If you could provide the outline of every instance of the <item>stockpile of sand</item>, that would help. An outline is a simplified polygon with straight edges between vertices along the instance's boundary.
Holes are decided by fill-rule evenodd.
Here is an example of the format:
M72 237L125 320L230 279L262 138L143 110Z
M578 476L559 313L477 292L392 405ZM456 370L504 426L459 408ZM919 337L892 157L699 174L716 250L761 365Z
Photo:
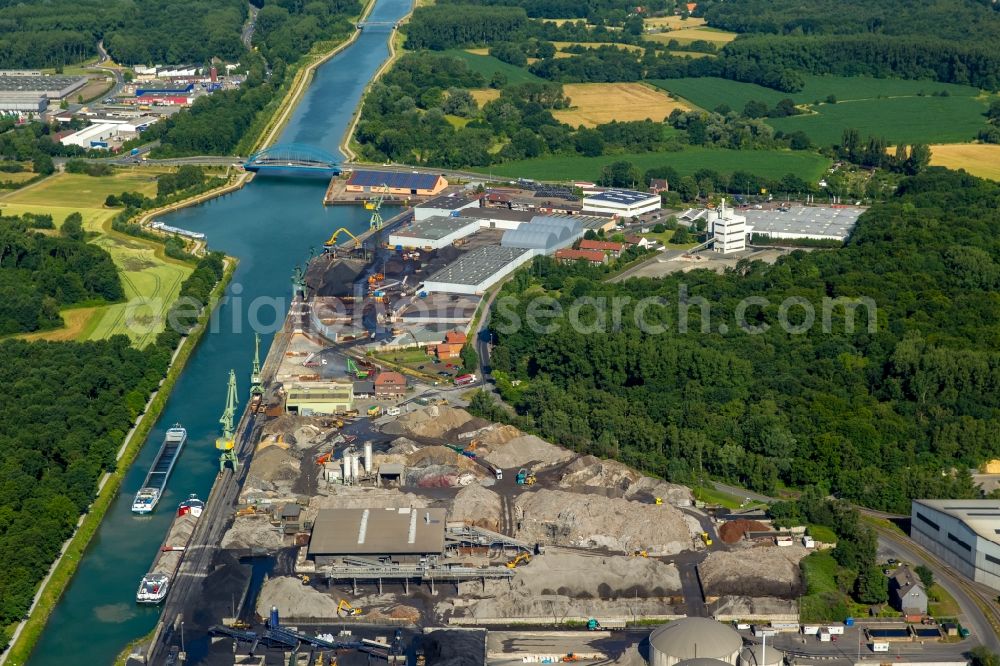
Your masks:
M615 600L577 599L568 596L549 594L526 594L522 591L510 591L496 597L477 599L457 597L436 604L435 611L439 617L457 616L480 618L504 618L515 622L519 618L550 618L556 623L567 617L587 618L597 616L620 617L631 617L635 615L680 615L685 610L674 607L669 600L652 598L624 598Z
M645 476L620 462L588 455L574 460L566 466L558 482L559 486L565 488L583 487L607 489L613 497L616 492L627 499L635 499L639 501L654 502L657 497L668 503L678 506L689 506L693 499L688 488Z
M382 488L358 486L348 486L332 485L327 490L327 494L321 494L311 497L307 506L303 511L301 520L313 520L320 509L333 508L389 508L408 507L421 508L429 506L431 501L425 497L403 492L394 488Z
M279 445L272 445L256 452L252 459L244 489L244 494L253 490L266 491L275 491L281 488L289 488L300 477L301 463L293 454Z
M302 583L300 579L293 577L275 577L266 581L261 588L257 602L257 613L262 617L268 617L272 605L277 607L281 618L289 620L315 618L336 618L338 602L332 597Z
M484 456L487 461L503 469L527 467L536 470L543 467L563 462L572 458L574 454L567 450L549 443L534 435L524 435L510 439Z
M486 474L482 466L471 459L445 446L426 446L406 456L406 466L415 468L436 465L450 467L479 476L485 476Z
M738 519L727 521L719 528L719 536L725 543L732 544L741 540L747 532L767 531L771 530L769 526L758 521Z
M524 435L524 433L512 425L504 424L492 424L492 425L474 432L470 439L478 441L479 447L488 451L492 450L505 444L509 441L513 439Z
M279 549L283 546L283 538L280 527L272 525L268 516L257 513L257 515L237 516L233 524L223 537L221 547L225 549L239 550L257 548L261 548L271 551Z
M477 479L476 475L469 472L460 471L453 467L437 465L433 465L425 467L406 469L406 485L424 488L443 488L464 487L475 483Z
M652 555L671 555L690 547L693 533L680 511L669 505L654 505L595 495L588 495L556 490L540 490L522 494L515 501L515 521L518 526L516 537L531 543L600 548L629 553L635 550L647 550Z
M419 445L412 440L405 437L400 437L393 440L387 452L390 455L402 455L404 456L413 453L419 449Z
M612 599L624 596L633 597L669 597L681 589L680 577L675 566L658 560L639 557L590 555L558 549L554 549L535 557L527 564L518 567L512 583L497 581L501 588L510 588L527 596L535 593L546 594L556 594L581 598L585 596L604 599Z
M468 424L473 418L468 412L448 406L439 406L435 405L411 412L400 416L396 421L386 424L382 429L385 433L402 435L407 434L418 437L441 438L445 433Z
M499 531L500 527L502 509L500 497L494 492L477 484L472 484L459 491L453 499L449 512L449 521L459 521L494 531Z
M810 552L802 546L787 547L765 546L735 551L712 551L699 566L699 573L706 595L716 596L727 595L797 597L803 589L799 561Z

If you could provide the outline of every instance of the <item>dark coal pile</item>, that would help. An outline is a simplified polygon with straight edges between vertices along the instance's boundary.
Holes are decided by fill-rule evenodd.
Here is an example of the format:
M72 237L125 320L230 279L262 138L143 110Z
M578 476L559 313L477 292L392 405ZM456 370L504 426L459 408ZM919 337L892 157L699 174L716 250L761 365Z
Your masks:
M443 630L431 632L423 637L422 644L426 658L427 666L482 666L485 662L486 638L486 632L481 630Z

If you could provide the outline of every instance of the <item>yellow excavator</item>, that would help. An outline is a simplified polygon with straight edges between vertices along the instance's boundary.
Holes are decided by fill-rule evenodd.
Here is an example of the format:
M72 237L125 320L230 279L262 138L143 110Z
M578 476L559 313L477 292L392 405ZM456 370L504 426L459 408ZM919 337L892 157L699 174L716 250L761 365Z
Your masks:
M344 233L357 243L357 237L347 229L343 227L341 227L334 232L331 236L324 244L324 248L329 249L335 247L340 234Z
M521 564L527 564L531 559L531 555L526 552L522 552L514 558L506 563L506 567L510 569L514 569Z
M341 600L337 608L338 615L357 616L362 614L362 609L353 607L347 600Z
M634 550L632 556L635 557L639 557L648 558L648 551L646 550Z

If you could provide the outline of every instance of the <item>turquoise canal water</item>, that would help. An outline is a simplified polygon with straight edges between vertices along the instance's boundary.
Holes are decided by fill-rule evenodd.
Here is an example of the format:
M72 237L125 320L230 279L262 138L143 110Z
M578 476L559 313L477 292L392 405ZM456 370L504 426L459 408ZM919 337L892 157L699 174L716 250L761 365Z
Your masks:
M218 469L214 440L217 435L229 369L236 368L241 400L246 398L253 348L252 314L267 329L262 337L262 355L268 348L275 323L283 320L289 302L293 269L308 259L310 247L320 248L332 231L342 226L356 232L367 227L369 214L357 207L323 207L326 180L299 180L260 176L242 190L163 219L169 224L206 233L210 247L239 258L240 262L224 302L213 316L213 330L205 335L178 382L162 416L123 483L123 487L80 564L79 569L52 616L29 664L33 666L108 665L127 642L152 630L159 616L159 608L138 607L133 599L139 582L151 563L169 525L178 502L193 492L206 499ZM320 68L279 141L314 145L335 153L367 82L388 55L389 28L367 28L356 42ZM166 429L176 422L187 427L189 438L155 514L139 518L130 513L131 501L159 447ZM396 21L408 12L411 0L378 0L369 21Z

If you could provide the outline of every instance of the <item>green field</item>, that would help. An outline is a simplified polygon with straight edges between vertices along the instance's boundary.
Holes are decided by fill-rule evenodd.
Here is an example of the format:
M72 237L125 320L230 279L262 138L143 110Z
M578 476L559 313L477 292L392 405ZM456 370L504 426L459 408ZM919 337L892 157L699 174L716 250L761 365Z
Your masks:
M848 615L850 600L839 590L836 579L837 572L839 568L830 551L817 551L804 558L800 563L807 592L800 600L800 619L804 622L811 622L831 620L841 620Z
M470 69L483 75L488 83L495 72L501 72L506 76L509 83L537 82L543 80L524 69L501 61L491 56L475 54L462 50L447 50L445 54L456 57L464 61Z
M127 334L139 347L149 344L163 327L160 318L177 298L181 284L193 270L190 265L164 257L162 245L111 231L109 222L120 209L103 209L103 202L108 194L117 194L127 190L155 196L155 173L145 171L141 173L121 173L113 176L96 178L78 174L58 174L25 189L0 198L0 211L9 215L18 215L26 212L51 214L57 226L71 213L78 212L83 216L85 229L98 234L91 242L106 249L119 269L126 297L126 302L105 306L63 310L66 328L29 336L33 339L102 339L118 333Z
M682 175L689 175L703 168L715 170L721 173L744 171L767 178L780 178L790 172L808 181L816 181L829 166L830 160L814 153L786 151L742 151L691 147L678 152L622 154L587 157L558 155L511 162L477 170L501 176L531 178L551 181L581 179L593 180L599 177L602 167L612 162L623 160L631 162L642 171L654 167L671 166Z
M734 110L741 110L749 100L762 101L771 106L788 97L800 104L811 104L818 101L822 102L831 94L841 101L898 97L916 97L920 93L927 94L947 90L950 96L961 97L976 97L981 91L969 86L923 81L896 79L878 79L867 77L852 77L804 75L806 86L799 93L786 93L754 84L712 77L650 80L652 84L667 90L707 110L712 110L725 103Z
M810 524L807 528L807 533L817 541L825 543L837 543L837 536L831 529L825 526L816 524Z
M951 96L947 97L903 97L845 102L832 105L825 104L816 108L819 113L767 120L775 129L788 133L802 130L819 146L839 144L844 128L857 128L862 138L876 136L886 139L890 144L907 143L942 143L971 141L985 124L986 101L981 98Z

